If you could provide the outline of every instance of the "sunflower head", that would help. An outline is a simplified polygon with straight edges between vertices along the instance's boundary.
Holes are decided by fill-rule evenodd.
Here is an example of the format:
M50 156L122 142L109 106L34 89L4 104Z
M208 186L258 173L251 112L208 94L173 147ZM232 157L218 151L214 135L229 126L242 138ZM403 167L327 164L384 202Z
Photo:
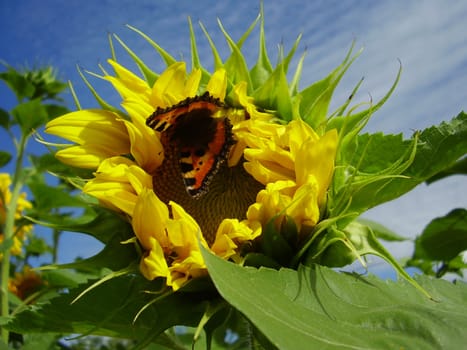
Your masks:
M32 295L37 292L46 285L46 282L44 281L39 273L33 270L28 266L26 265L23 270L23 271L15 273L15 277L9 279L8 284L8 290L22 300L26 299Z
M213 53L214 69L211 73L201 65L193 29L189 21L191 44L191 69L182 61L178 61L143 33L132 27L128 28L144 38L162 58L166 66L162 72L153 72L119 37L113 36L134 60L141 74L136 74L118 62L111 43L112 58L107 61L115 73L104 72L99 77L109 82L121 97L122 110L106 102L94 89L84 74L80 72L102 108L96 109L81 109L55 119L47 124L46 131L73 142L57 151L56 157L68 165L93 170L93 175L82 188L84 192L98 199L100 204L124 215L131 225L141 251L139 269L147 279L165 278L167 286L177 289L190 279L207 273L200 246L223 258L244 264L249 262L249 254L261 255L279 265L291 266L301 250L309 247L319 225L329 214L327 207L341 135L342 125L333 126L327 122L330 98L340 78L352 61L350 53L341 65L323 80L302 90L298 87L304 55L300 59L291 81L287 79L290 64L300 40L296 41L289 53L280 55L279 64L272 66L266 50L263 25L261 20L258 61L249 69L242 51L242 45L259 21L260 16L237 42L220 26L232 53L223 61L207 31L202 27Z

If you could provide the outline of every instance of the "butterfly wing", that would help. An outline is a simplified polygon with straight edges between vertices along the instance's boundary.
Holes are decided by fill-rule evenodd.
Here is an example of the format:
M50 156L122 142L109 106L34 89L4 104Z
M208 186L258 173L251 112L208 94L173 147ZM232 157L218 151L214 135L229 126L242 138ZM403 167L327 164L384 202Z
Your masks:
M209 184L221 165L227 158L230 147L234 142L231 125L228 118L220 116L213 118L215 113L222 112L227 110L219 100L207 94L187 99L174 106L164 109L159 108L147 119L146 124L155 130L164 134L168 144L163 147L179 147L179 158L180 170L187 191L193 198L197 198L206 192Z
M226 117L213 120L216 125L214 136L207 146L195 148L185 147L181 149L180 156L180 164L182 175L187 191L192 197L197 198L206 192L209 184L214 176L218 171L221 165L227 158L228 152L233 140L230 123Z

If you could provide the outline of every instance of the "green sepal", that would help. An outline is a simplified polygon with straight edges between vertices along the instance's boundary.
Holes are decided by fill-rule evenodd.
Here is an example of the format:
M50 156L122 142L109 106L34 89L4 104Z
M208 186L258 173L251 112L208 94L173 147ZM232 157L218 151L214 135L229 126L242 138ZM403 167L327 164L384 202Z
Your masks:
M360 52L352 57L353 44L347 55L341 64L336 68L325 78L312 84L300 92L299 91L299 96L301 96L300 111L300 117L304 120L315 130L319 130L323 125L327 117L328 109L332 95L340 80L349 67L358 56Z
M266 42L264 28L264 23L265 21L264 16L263 5L261 2L260 17L261 15L260 28L259 44L258 53L258 57L256 63L249 72L251 79L253 91L257 89L264 84L272 73L273 69L268 54L266 46Z
M276 222L278 218L274 216L263 228L262 233L260 239L260 248L263 254L269 257L280 264L282 266L288 266L293 255L293 250L289 244L289 243L281 233L281 231L276 228Z
M114 37L130 56L136 64L146 80L149 86L152 87L159 76L147 66L129 47L115 34L114 33ZM110 36L109 39L110 41Z
M155 42L148 36L144 33L136 28L132 26L127 24L126 26L131 30L135 32L145 39L157 52L164 61L167 67L177 62L177 60L166 51L159 45Z
M110 111L123 116L122 112L117 108L113 106L107 102L98 94L96 90L89 81L84 74L79 66L77 66L77 69L80 76L83 81L90 91L101 108L105 110ZM102 78L102 77L98 75L91 72L85 71L89 74L98 78Z
M390 242L399 242L406 241L409 239L399 235L385 226L380 223L365 218L359 217L356 221L361 224L369 227L378 239L381 239Z
M247 64L243 55L241 51L241 47L242 41L238 44L234 42L222 25L222 24L218 19L218 24L231 50L231 54L224 64L224 68L226 69L229 79L229 82L233 85L242 82L247 82L247 87L248 91L251 91L252 87L251 81ZM245 34L251 31L252 27L250 27ZM256 20L254 24L258 21Z

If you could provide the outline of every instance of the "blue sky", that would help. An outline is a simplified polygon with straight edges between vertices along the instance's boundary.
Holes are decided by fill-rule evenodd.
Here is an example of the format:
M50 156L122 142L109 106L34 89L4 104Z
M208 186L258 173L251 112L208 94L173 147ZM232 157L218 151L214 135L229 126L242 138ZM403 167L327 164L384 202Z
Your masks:
M403 133L408 136L416 129L421 129L451 118L467 107L467 2L461 0L444 2L434 0L420 1L294 1L264 0L265 28L269 52L274 59L280 42L288 50L299 33L304 34L298 52L307 52L301 83L302 87L322 78L341 62L352 42L356 39L356 48L364 47L364 51L351 68L336 91L333 107L344 101L360 78L366 78L354 101L377 100L387 92L395 78L401 61L403 69L402 77L394 94L382 109L376 112L367 129L372 132L379 130L389 133ZM225 58L228 50L217 23L218 17L234 39L238 38L259 13L259 1L195 1L105 0L98 1L24 0L20 1L1 1L0 6L0 58L13 66L38 63L50 64L58 68L61 79L72 80L83 107L96 107L94 100L78 76L76 64L88 70L98 72L98 64L104 64L109 56L107 33L115 33L120 37L155 70L162 69L162 62L147 43L133 32L124 27L129 23L146 33L174 56L189 59L189 44L187 16L194 21L202 63L208 68L212 66L210 50L197 22L204 24ZM462 177L454 177L429 186L421 185L404 197L371 210L365 216L379 221L403 235L414 238L433 217L444 215L454 207L467 206L465 191L467 180ZM62 246L61 260L69 262L76 254L87 255L98 248L91 241L82 239L76 234L67 235ZM251 64L256 58L257 30L243 48L248 60ZM0 83L0 106L9 110L16 103L4 85ZM395 256L400 257L410 254L412 246L406 244L390 245ZM97 83L101 95L118 104L118 99L110 87ZM11 149L4 133L0 133L0 149ZM72 108L71 96L65 97ZM127 62L122 54L118 59Z

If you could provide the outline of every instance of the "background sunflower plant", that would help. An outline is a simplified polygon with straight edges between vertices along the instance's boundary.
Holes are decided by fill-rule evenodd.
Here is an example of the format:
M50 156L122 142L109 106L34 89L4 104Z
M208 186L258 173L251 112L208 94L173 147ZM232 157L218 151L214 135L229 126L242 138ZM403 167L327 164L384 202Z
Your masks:
M97 92L84 73L80 74L99 104L100 109L83 109L75 95L77 110L48 121L45 132L66 139L72 144L53 144L56 158L69 167L54 172L79 190L84 214L76 218L49 215L30 219L54 229L87 233L105 244L101 252L91 258L64 265L50 265L43 270L74 269L89 274L89 281L67 290L51 300L17 314L6 326L17 332L47 332L93 334L130 339L135 348L180 349L191 343L194 348L318 348L441 347L463 337L454 325L467 322L455 302L465 297L465 287L438 280L410 276L379 241L403 239L380 225L359 218L364 211L398 197L449 168L465 155L467 131L464 112L449 122L421 131L406 140L400 135L367 134L362 131L374 111L382 106L396 87L399 76L382 100L352 107L350 98L334 111L329 111L331 96L343 75L358 55L352 46L340 65L324 78L303 89L298 86L305 55L298 58L294 71L290 67L300 41L299 36L288 53L280 49L278 64L272 65L266 49L263 19L260 15L239 40L233 40L218 22L232 53L223 61L206 29L201 26L211 47L214 64L212 72L202 66L190 20L191 67L176 59L138 29L128 28L148 42L167 65L163 72L154 72L117 35L109 36L112 57L107 61L114 73L101 66L102 73L89 75L108 82L121 95L121 108L110 104ZM357 261L366 267L366 255L378 255L391 265L403 279L389 282L373 276L366 277L338 272L328 267L342 267ZM257 62L249 68L242 52L242 45L260 22ZM137 65L138 74L119 63L113 46L116 40ZM443 248L445 261L457 259L465 246L465 239L461 245L448 244ZM447 316L442 326L427 315L439 312ZM410 263L422 265L423 254L418 250ZM466 218L461 209L451 220ZM359 82L350 96L359 89Z

